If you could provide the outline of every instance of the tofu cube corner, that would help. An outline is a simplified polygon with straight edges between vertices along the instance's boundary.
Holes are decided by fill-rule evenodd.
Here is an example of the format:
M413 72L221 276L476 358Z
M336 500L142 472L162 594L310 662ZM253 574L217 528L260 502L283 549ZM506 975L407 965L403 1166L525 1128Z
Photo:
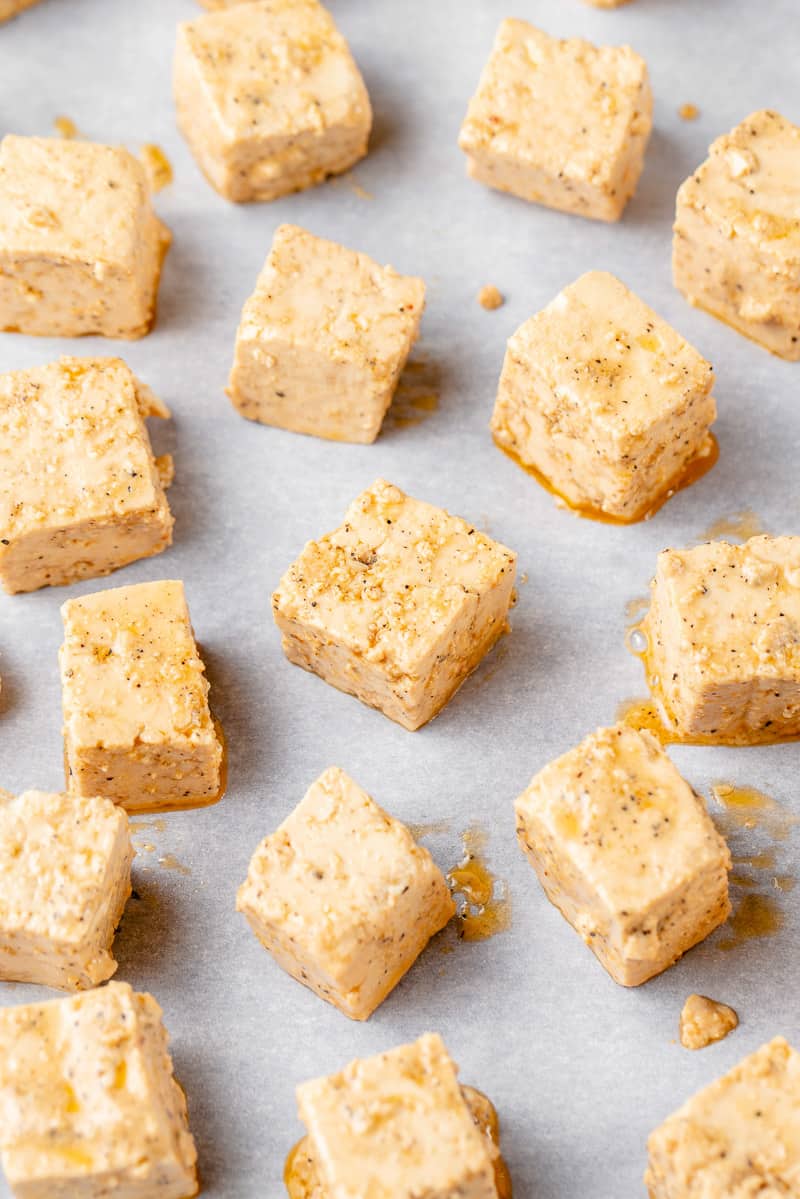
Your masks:
M354 1020L366 1020L411 967L431 937L449 921L455 909L446 880L430 856L401 822L388 815L340 768L329 768L318 778L289 817L261 843L252 858L245 883L239 889L237 904L261 943L292 977L303 983Z
M410 497L386 480L378 480L351 504L340 527L319 540L309 542L281 580L273 597L273 613L287 658L413 731L437 715L506 629L516 569L516 553L446 511Z
M548 899L560 910L615 981L624 986L638 986L671 966L679 957L710 934L729 915L728 872L732 863L728 849L701 801L652 735L619 725L597 731L539 772L516 802L517 834L521 847L536 872Z

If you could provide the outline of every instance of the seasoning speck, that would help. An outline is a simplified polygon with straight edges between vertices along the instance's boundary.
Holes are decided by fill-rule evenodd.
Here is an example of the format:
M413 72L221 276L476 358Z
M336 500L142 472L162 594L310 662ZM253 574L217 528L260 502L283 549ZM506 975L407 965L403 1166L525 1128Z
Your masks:
M59 136L65 139L74 139L79 136L77 126L69 117L61 115L54 120L54 127Z
M683 121L695 121L700 115L700 111L698 107L691 103L683 103L678 110L678 114Z

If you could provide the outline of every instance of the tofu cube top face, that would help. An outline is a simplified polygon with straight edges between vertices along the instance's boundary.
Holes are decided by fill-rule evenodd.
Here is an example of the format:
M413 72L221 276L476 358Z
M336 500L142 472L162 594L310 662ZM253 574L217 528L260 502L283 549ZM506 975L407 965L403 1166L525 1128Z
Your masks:
M134 993L128 985L114 982L76 997L0 1010L0 1152L9 1184L19 1195L96 1196L107 1193L108 1173L121 1172L116 1184L132 1199L145 1199L157 1192L175 1199L196 1194L195 1147L187 1128L185 1100L174 1080L159 1006L150 995Z
M515 804L521 838L528 828L540 829L586 894L597 896L611 915L632 922L705 870L731 866L728 850L702 803L652 735L619 725L599 730L539 772Z
M78 943L89 937L108 896L116 887L119 871L129 874L132 855L126 813L108 799L84 798L30 791L4 801L0 797L0 944L4 934L23 933L56 941L61 944Z
M456 1067L438 1035L425 1035L417 1041L371 1058L353 1061L341 1073L302 1084L297 1091L300 1116L308 1130L320 1174L331 1199L355 1199L366 1194L401 1199L449 1199L456 1195L469 1199L497 1199L493 1162L485 1139L476 1126L458 1084Z
M795 1195L800 1185L800 1055L779 1036L744 1059L729 1072L696 1094L651 1134L648 1143L650 1166L646 1178L653 1199L670 1199L674 1196L719 1196L728 1199L742 1199L759 1194Z
M125 749L140 743L158 745L165 741L190 748L216 739L207 697L209 688L193 634L182 582L160 581L97 592L63 604L64 638L60 658L67 740L73 745Z
M164 519L171 526L167 503L143 418L152 415L168 418L169 412L118 358L63 358L46 366L0 374L0 536L8 542L27 533L65 528L85 520L109 521L166 509ZM0 545L0 562L5 547Z
M323 133L328 127L356 122L370 126L372 116L364 83L347 45L327 10L315 0L261 0L203 16L179 26L179 51L188 54L223 140L232 145L245 141Z

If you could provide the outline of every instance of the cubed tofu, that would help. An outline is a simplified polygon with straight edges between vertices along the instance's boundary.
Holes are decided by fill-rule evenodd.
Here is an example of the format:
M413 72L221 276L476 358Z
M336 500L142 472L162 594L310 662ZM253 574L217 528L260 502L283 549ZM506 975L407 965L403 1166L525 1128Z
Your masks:
M651 605L641 627L647 641L645 659L649 685L677 731L682 737L706 739L725 744L744 744L800 736L800 536L757 536L740 546L714 541L685 550L666 549L659 555L651 592Z
M782 1037L776 1037L686 1102L649 1136L648 1144L649 1166L644 1179L651 1199L748 1199L752 1197L793 1196L800 1194L800 1056Z
M680 956L703 939L729 916L728 876L731 855L698 796L680 774L652 735L618 725L599 730L539 772L516 802L517 836L549 899L585 941L614 980L624 986L637 986L672 965Z
M717 413L711 392L714 376L710 364L681 336L616 278L604 272L589 272L559 294L547 307L524 323L509 340L491 424L496 442L523 466L537 472L571 506L592 515L602 515L626 522L644 518L678 487L693 464L707 457L713 462L714 444L709 432Z
M209 686L193 633L182 582L159 581L99 592L68 601L62 607L64 641L59 654L63 698L65 758L68 789L72 795L104 795L131 812L163 810L214 803L221 794L222 747L208 704Z
M417 729L437 714L506 629L516 569L516 554L448 512L405 495L398 487L380 479L353 501L340 527L319 540L309 542L281 580L273 598L273 611L287 659L387 715L409 730Z
M7 332L64 337L95 333L114 338L134 339L144 336L152 326L163 257L169 247L170 232L154 214L144 168L126 149L77 140L52 139L7 135L0 144L0 329Z
M0 979L36 983L74 991L96 986L116 973L117 965L110 951L114 936L131 891L130 875L133 852L126 813L108 800L29 791L16 798L0 799Z
M258 939L288 973L355 1020L367 1019L411 967L429 941L453 916L455 908L446 880L430 856L402 823L389 816L341 769L329 768L316 780L294 811L256 850L237 899L237 909L245 914Z
M583 39L555 39L521 19L504 19L461 128L459 144L468 157L468 174L489 186L556 209L604 221L617 221L637 186L652 125L652 100L646 64L630 47L596 47Z
M583 1L595 7L609 9L619 7L630 1L628 0L585 0Z
M458 1082L457 1069L439 1035L426 1034L417 1041L369 1058L353 1061L338 1074L306 1082L297 1088L299 1114L308 1131L309 1145L319 1171L323 1197L388 1194L387 1179L391 1179L391 1199L498 1199L493 1156L484 1133L477 1127Z
M422 279L400 275L390 267L383 267L365 255L320 238L292 225L282 225L278 229L255 291L243 308L228 391L233 404L243 416L267 424L332 440L365 443L374 442L393 396L404 364L417 337L425 302L425 287Z
M0 1009L0 1156L11 1193L18 1199L147 1199L188 1199L198 1193L195 1144L188 1128L185 1094L175 1080L160 1008L151 995L134 993L129 985L114 982L76 997Z
M345 171L366 154L372 118L367 90L348 47L327 10L316 0L260 0L226 7L226 11L210 13L179 25L174 68L174 91L179 126L205 176L221 195L236 202L270 200L320 183L330 175Z
M161 473L168 459L155 460L144 421L147 416L169 417L169 412L119 358L63 358L49 365L0 374L0 584L11 593L103 575L140 558L159 553L171 544L173 523Z
M39 2L39 0L0 0L0 22L6 21L17 14Z
M800 176L800 128L773 111L759 111L711 145L708 158L678 191L673 249L674 284L692 304L707 311L773 353L788 360L800 361L800 208L797 201L797 181Z

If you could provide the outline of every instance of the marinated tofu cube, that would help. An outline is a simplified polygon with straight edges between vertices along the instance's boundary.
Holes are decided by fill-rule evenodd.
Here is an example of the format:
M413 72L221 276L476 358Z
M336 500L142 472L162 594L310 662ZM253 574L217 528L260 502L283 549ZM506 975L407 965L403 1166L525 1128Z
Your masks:
M276 232L272 247L253 294L244 305L236 341L235 358L227 391L233 404L244 417L270 425L337 441L368 443L376 439L409 353L417 337L426 298L423 280L398 274L390 267L382 267L365 255L320 238L292 225L281 225Z
M713 459L715 445L709 433L717 411L711 391L714 377L710 364L681 336L616 278L604 272L589 272L559 294L547 307L524 323L509 340L490 427L497 444L523 466L536 472L574 509L628 523L647 516L682 483L694 463Z
M459 518L429 504L413 499L385 480L379 480L352 503L341 526L318 541L310 541L282 579L273 597L273 610L287 658L413 731L436 715L506 629L516 569L516 555Z
M467 155L469 175L489 186L539 204L598 220L617 221L637 186L652 125L652 98L645 61L629 47L597 47L582 39L559 40L520 19L507 19L501 23L492 51L462 126L458 144Z
M209 686L193 634L182 582L161 581L98 592L63 604L64 640L60 654L68 792L74 795L103 795L132 812L163 810L214 803L221 794L222 747L208 704Z
M731 861L726 844L716 830L700 798L684 780L653 736L622 725L601 729L539 772L516 802L517 836L549 899L576 930L614 980L624 986L637 986L672 965L680 956L703 939L729 916L728 877Z
M800 209L797 202L797 181L800 176L800 128L773 111L758 111L711 145L708 158L678 191L673 249L674 283L690 303L705 310L781 358L800 361Z
M0 22L6 21L17 14L39 2L39 0L0 0Z

